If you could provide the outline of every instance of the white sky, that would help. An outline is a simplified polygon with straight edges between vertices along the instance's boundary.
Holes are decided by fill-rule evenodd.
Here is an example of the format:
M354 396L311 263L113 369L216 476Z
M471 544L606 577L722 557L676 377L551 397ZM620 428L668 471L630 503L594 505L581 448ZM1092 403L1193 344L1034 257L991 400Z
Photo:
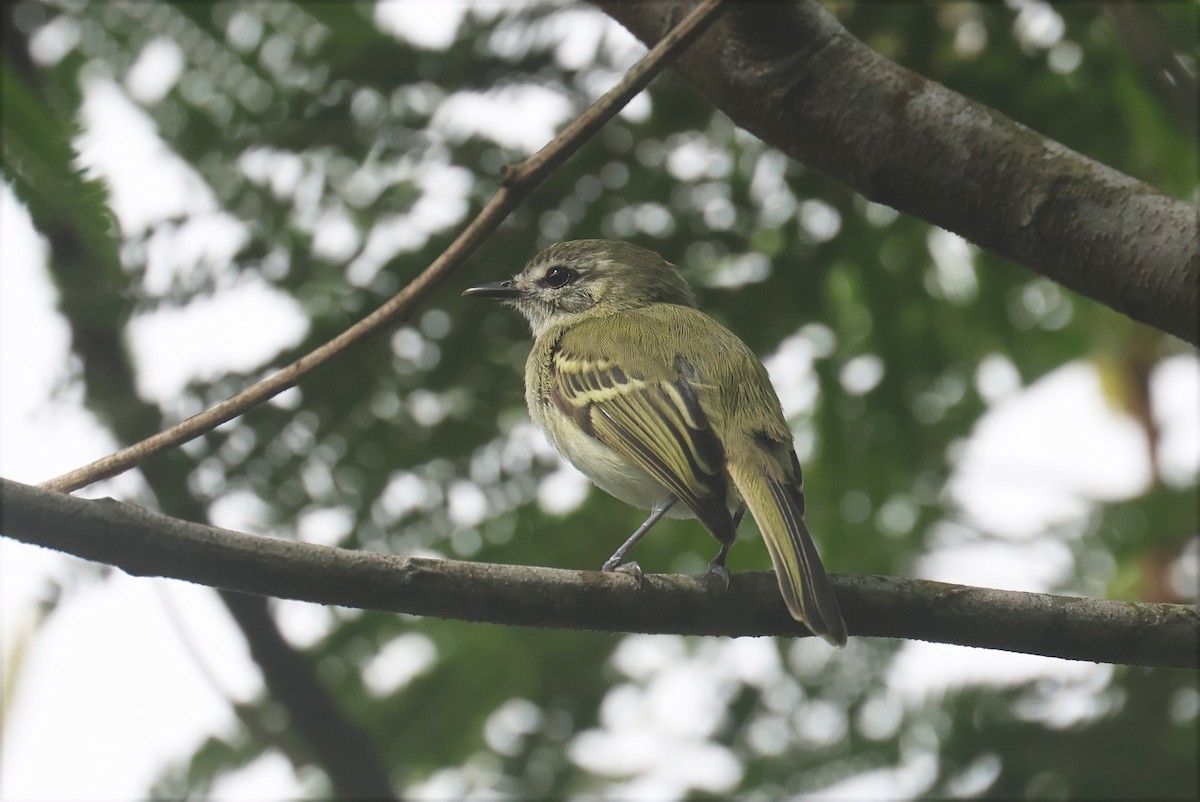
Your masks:
M248 699L260 684L241 639L210 591L185 584L113 574L102 582L74 581L79 561L0 538L0 608L5 672L13 672L16 650L23 647L16 696L5 709L0 754L0 797L8 799L141 799L159 768L187 753L207 734L232 728L227 698ZM1077 519L1093 501L1134 497L1146 489L1150 471L1140 431L1105 401L1095 369L1083 363L1064 366L1027 389L1015 385L998 356L976 377L994 396L994 404L962 451L948 491L968 520L991 534L973 538L948 530L940 548L917 564L917 575L947 581L1026 590L1049 590L1066 575L1071 559L1065 543L1045 534L1051 526ZM46 250L6 186L0 197L0 475L33 484L110 452L114 442L85 410L70 382L67 333L45 267ZM681 687L691 699L718 697L713 689L728 672L775 676L775 651L738 640L706 647L704 660L684 661L668 640L639 641L638 661L627 650L617 666L647 684L616 689L605 702L600 729L581 734L572 751L581 765L602 773L638 755L658 757L624 789L630 793L671 795L696 787L719 795L741 776L737 761L696 735L712 731L714 711L677 701ZM174 155L118 84L97 79L88 85L82 160L108 178L123 231L143 231L168 215L199 215L193 227L152 255L150 281L164 282L173 271L220 270L243 236L238 223L221 215L204 183ZM305 321L294 301L252 280L232 283L217 297L181 310L166 310L136 320L130 331L142 390L151 399L168 400L191 378L211 379L269 357L303 336ZM905 645L890 674L888 692L898 705L910 705L964 683L1007 683L1050 674L1086 689L1107 667L914 642ZM1160 365L1153 378L1155 413L1163 429L1162 474L1180 484L1194 480L1200 453L1200 368L1194 356L1179 356ZM281 798L304 794L285 760L272 754L222 783L213 798ZM453 3L388 5L376 18L382 28L412 32L423 46L444 47ZM841 798L919 795L929 771L917 754L891 770L864 775L830 790ZM811 397L813 339L790 339L768 363L787 406ZM402 683L430 665L429 644L411 640L378 656L369 672L381 689ZM534 150L564 118L561 102L526 94L525 128L501 133L514 145ZM285 602L279 608L283 628L297 642L312 641L327 624L321 608ZM72 588L49 624L29 638L35 605L49 577ZM142 486L135 473L91 488L84 494L131 497ZM480 109L460 100L446 106L446 126L478 124ZM880 366L865 359L842 377L867 389L877 383ZM462 777L450 771L418 790L429 796L464 787ZM179 629L203 652L221 690L212 687L189 654ZM253 518L252 510L230 502L225 526ZM518 709L496 719L497 732L522 717ZM686 733L673 713L691 709ZM560 472L547 482L579 483ZM565 47L563 61L578 59Z

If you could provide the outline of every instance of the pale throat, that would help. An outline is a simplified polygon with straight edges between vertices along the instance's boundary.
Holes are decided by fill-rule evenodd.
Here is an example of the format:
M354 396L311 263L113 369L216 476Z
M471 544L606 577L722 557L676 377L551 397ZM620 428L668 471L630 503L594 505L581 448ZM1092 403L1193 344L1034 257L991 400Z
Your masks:
M561 310L550 308L545 304L535 301L523 300L515 305L527 320L530 326L533 337L537 339L548 329L565 318L568 314Z

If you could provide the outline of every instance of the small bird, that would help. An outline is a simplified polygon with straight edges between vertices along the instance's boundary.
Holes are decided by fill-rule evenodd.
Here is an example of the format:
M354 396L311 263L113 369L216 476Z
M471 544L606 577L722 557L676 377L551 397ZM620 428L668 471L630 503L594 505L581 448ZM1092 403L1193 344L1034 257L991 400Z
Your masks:
M602 567L605 571L624 569L639 573L636 563L622 564L629 551L662 516L699 519L721 546L709 567L729 585L725 560L747 506L764 536L784 601L793 617L834 645L845 645L847 634L836 598L805 523L801 471L779 400L759 359L736 335L697 309L693 292L674 266L656 253L625 241L581 240L555 244L537 255L514 278L470 288L463 295L499 300L518 309L528 319L535 341L525 367L526 398L531 418L563 456L603 490L633 506L652 510L647 519Z

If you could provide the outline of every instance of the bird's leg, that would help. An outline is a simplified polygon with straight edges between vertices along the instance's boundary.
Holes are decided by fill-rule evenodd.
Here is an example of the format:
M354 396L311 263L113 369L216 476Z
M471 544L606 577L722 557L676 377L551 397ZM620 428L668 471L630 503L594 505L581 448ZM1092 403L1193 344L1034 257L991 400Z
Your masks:
M740 505L733 515L733 528L735 532L738 528L744 516L747 509L745 505Z
M710 562L708 568L709 574L717 576L722 582L725 590L728 590L730 579L730 573L725 564L728 553L734 541L732 534L728 542L722 542L719 552ZM746 507L742 505L733 513L731 533L735 533L746 511Z
M640 580L642 576L641 567L635 562L623 563L624 559L640 540L676 502L677 498L673 494L669 496L655 505L650 515L601 567L604 572L620 571L632 574Z

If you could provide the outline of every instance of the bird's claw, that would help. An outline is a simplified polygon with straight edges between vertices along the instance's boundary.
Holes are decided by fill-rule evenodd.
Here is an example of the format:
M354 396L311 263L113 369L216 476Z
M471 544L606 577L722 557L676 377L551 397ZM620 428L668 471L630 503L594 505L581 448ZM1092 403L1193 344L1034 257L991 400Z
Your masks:
M730 573L724 564L715 560L709 563L708 572L708 576L715 576L722 584L722 589L728 591L730 583Z
M602 571L606 573L623 573L632 576L637 582L640 587L644 583L644 574L640 566L636 561L632 561L618 564L610 560L602 566Z

